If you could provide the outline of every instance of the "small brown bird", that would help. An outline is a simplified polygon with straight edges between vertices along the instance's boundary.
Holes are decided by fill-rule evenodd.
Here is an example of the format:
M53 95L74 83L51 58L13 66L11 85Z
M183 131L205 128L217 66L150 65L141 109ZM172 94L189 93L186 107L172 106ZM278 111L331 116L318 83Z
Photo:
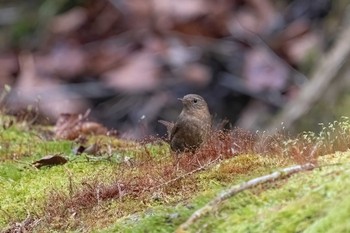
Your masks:
M194 94L189 94L180 99L179 99L183 104L183 108L175 124L174 123L160 120L159 122L167 127L170 144L172 150L176 152L182 152L186 150L194 151L196 149L208 138L210 132L211 126L211 116L206 102L201 96Z

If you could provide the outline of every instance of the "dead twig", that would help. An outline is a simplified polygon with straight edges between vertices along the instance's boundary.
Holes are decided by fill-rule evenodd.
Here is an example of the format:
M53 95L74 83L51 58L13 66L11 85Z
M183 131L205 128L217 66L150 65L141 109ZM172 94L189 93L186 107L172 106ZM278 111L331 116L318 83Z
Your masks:
M221 203L226 200L238 193L261 184L265 183L269 181L273 181L279 178L285 177L298 172L314 169L316 165L309 163L302 165L297 165L285 168L279 171L274 172L268 175L263 176L255 178L243 183L236 185L221 193L213 199L203 207L194 212L187 221L180 225L176 232L185 232L196 220L205 215L217 207Z
M27 216L22 222L16 222L14 223L10 226L2 231L0 231L6 233L9 232L29 232L31 231L40 223L41 219L34 218L28 211Z

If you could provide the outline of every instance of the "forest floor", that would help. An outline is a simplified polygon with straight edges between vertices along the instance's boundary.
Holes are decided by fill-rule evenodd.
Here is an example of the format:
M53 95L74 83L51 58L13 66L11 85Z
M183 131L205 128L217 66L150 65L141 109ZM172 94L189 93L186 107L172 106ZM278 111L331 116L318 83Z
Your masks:
M4 232L26 231L37 232L180 232L350 232L350 224L348 220L350 216L350 178L349 125L348 121L332 123L323 128L320 134L306 133L295 139L278 136L260 136L239 131L213 132L214 137L195 154L187 153L178 156L172 155L166 142L159 139L152 139L139 142L122 140L111 136L89 136L82 140L57 140L53 138L53 131L51 127L38 126L6 116L1 116L0 144L0 229ZM233 186L280 170L298 164L313 164L314 168L287 175L242 191L225 200L184 228L180 227L197 210L201 208L221 193ZM81 148L86 148L82 153L78 153Z

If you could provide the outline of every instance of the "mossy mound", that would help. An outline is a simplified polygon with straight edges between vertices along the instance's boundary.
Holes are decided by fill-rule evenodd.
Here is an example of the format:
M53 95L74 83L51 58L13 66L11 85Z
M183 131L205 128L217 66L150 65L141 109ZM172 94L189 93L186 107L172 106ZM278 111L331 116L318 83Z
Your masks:
M350 216L350 202L349 198L350 190L346 187L350 186L350 162L350 152L331 154L320 158L320 168L295 174L287 178L270 183L242 192L226 201L214 212L200 219L190 228L189 232L318 232L350 232L350 225L348 220ZM189 201L170 207L165 208L161 207L144 213L138 219L133 216L118 221L116 225L100 232L172 232L192 214L196 209L200 208L228 185L233 185L250 178L249 173L244 177L231 177L234 182L221 185L210 181L207 189ZM324 164L334 164L329 166Z

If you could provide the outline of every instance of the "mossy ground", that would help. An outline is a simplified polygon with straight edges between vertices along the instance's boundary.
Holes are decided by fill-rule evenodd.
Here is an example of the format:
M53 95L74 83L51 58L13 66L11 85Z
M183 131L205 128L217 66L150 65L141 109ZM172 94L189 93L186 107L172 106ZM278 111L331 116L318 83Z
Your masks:
M245 191L226 201L214 212L202 218L188 232L316 232L350 232L350 225L348 220L350 216L350 202L348 198L350 191L347 187L350 185L350 152L327 155L322 158L321 164L331 164L342 163L342 165L327 166L310 171L303 172L284 179L267 184ZM172 232L191 215L194 211L202 206L221 191L226 189L228 185L233 185L265 173L261 171L248 174L246 176L232 177L231 182L220 184L212 180L208 180L206 189L185 202L169 207L155 208L151 211L146 212L138 218L132 216L118 220L114 226L98 232Z
M29 216L41 220L32 230L36 232L58 231L91 232L173 232L197 209L201 207L220 192L228 187L271 172L288 165L293 164L293 160L265 154L248 153L232 156L192 173L179 168L180 175L169 184L139 192L141 184L150 185L165 174L161 167L172 165L176 166L166 144L157 142L144 145L121 141L115 138L97 137L89 138L93 142L102 142L101 145L109 145L108 159L103 158L95 160L88 159L83 155L78 156L74 154L75 143L71 141L58 141L50 139L44 139L43 130L20 122L7 127L7 122L13 119L5 118L0 121L4 127L0 131L0 229L5 229L15 222L21 222ZM249 189L227 200L214 212L200 219L190 228L191 232L350 232L349 218L350 214L349 188L350 182L350 152L328 154L318 158L318 163L321 167ZM89 195L100 195L99 190L106 190L127 177L133 192L124 196L112 195L106 198L84 198ZM30 163L48 154L62 154L71 161L63 165L38 169L31 167ZM139 155L146 152L147 161L129 160L132 165L128 165L129 159ZM136 179L143 181L137 183Z

